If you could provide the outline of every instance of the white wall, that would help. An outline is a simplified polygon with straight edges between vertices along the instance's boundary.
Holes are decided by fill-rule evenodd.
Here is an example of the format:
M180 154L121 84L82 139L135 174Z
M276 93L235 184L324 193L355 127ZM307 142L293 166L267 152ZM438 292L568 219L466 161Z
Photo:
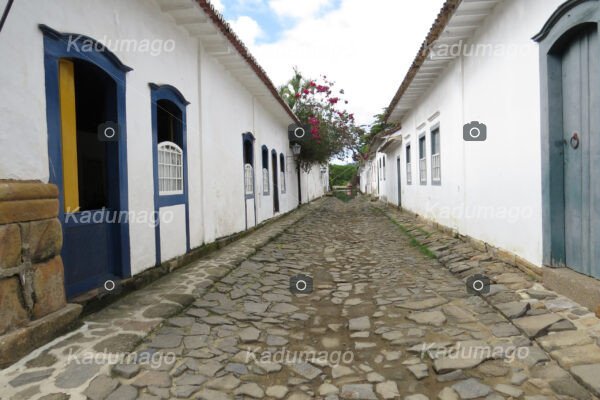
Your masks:
M403 146L390 154L391 158L401 157L402 169L402 205L406 208L466 234L510 251L537 265L541 265L542 250L541 197L539 57L537 45L531 39L563 0L507 0L497 7L469 43L492 44L497 51L487 55L462 56L452 63L414 109L402 121ZM439 122L440 126L442 184L438 186L431 185L431 161L430 128ZM467 142L463 140L462 128L464 124L475 120L485 123L488 128L488 139L484 142ZM418 173L418 136L425 132L427 139L427 185L420 185ZM406 185L404 145L412 143L412 185ZM396 202L393 192L396 188L394 184L387 186L387 197Z
M46 183L49 178L43 36L37 24L45 24L58 31L87 35L99 41L122 39L173 40L175 45L171 52L114 51L115 55L133 70L126 74L126 102L129 211L152 213L154 209L152 158L151 106L149 82L177 87L190 103L186 108L187 122L188 189L190 225L190 244L193 248L245 229L243 179L242 133L251 132L255 135L255 167L260 167L260 146L264 144L286 155L287 191L280 195L280 213L291 211L298 203L295 167L287 139L287 125L293 121L283 110L268 110L214 58L203 51L197 40L176 25L170 17L162 12L156 1L134 0L130 1L106 0L101 2L89 0L31 0L15 3L3 29L0 44L0 60L10 60L10 64L3 65L0 80L0 179L40 180ZM133 221L130 225L131 268L134 274L155 265L155 228L150 224ZM161 209L161 213L173 211L173 222L161 224L161 260L185 254L185 214L182 206ZM260 168L255 168L258 222L273 217L272 188L269 197L262 197ZM314 182L315 172L306 178L311 199L322 195L323 191Z

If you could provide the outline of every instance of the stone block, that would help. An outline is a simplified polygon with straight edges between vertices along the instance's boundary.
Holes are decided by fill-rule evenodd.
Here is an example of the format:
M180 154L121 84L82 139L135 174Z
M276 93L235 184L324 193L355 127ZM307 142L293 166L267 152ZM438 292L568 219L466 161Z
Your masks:
M64 274L62 260L59 255L45 263L35 264L33 274L34 303L33 310L33 318L38 319L59 309L66 305L66 299L64 289Z
M16 224L9 224L7 225L0 225L0 268L12 268L18 266L21 262L21 250L22 246L20 230L19 226Z
M62 230L60 222L55 218L51 219L31 222L29 225L29 233L26 239L29 245L29 251L31 262L33 263L49 259L57 255L59 255L62 247Z
M29 317L22 300L21 286L18 277L11 277L0 280L0 334L2 334L17 327L22 326L29 321Z
M26 200L31 199L53 199L58 198L58 189L56 185L39 182L11 181L8 181L0 181L0 201Z
M6 224L16 222L24 222L45 219L53 218L57 217L59 204L57 199L35 199L31 200L20 200L0 202L0 224Z

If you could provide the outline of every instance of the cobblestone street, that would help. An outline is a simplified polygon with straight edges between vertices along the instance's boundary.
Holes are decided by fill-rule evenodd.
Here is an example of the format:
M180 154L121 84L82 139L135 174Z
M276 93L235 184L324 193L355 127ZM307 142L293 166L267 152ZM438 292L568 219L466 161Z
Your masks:
M317 398L438 400L469 399L593 399L600 394L600 321L588 310L545 289L525 273L476 250L461 241L418 224L414 218L359 197L346 203L334 198L320 200L266 226L214 254L177 271L124 298L100 312L86 317L83 327L43 347L0 374L1 399L201 399L268 398L296 400ZM482 296L467 293L465 279L477 272L491 277L490 292ZM314 291L306 296L289 292L290 277L302 273L314 277ZM138 363L106 363L92 354L135 353Z

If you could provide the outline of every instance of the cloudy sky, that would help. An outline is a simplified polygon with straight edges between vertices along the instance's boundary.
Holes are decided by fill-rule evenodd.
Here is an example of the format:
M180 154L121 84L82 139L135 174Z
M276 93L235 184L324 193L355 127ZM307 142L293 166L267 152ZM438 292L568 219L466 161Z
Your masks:
M229 22L276 85L282 84L291 77L294 65L306 76L317 77L323 74L335 81L338 88L343 88L349 101L348 110L355 113L359 124L370 124L372 116L388 105L398 87L443 3L443 0L211 0Z

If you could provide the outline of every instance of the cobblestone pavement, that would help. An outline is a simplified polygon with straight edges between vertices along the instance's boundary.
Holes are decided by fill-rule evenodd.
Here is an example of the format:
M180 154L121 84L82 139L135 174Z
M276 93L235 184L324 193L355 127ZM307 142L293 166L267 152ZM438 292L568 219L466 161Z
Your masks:
M268 233L260 231L228 247L210 259L198 262L128 297L87 320L85 326L67 338L60 338L0 374L0 397L47 399L228 399L241 398L308 399L491 399L593 399L600 394L600 321L586 309L547 290L526 275L452 237L432 232L409 216L359 198L346 203L330 198L274 224ZM489 294L478 296L467 293L465 279L479 272L492 278ZM314 278L314 292L298 296L289 292L289 278L303 272ZM115 353L132 351L138 363L99 364L105 351ZM69 361L64 355L76 351Z

